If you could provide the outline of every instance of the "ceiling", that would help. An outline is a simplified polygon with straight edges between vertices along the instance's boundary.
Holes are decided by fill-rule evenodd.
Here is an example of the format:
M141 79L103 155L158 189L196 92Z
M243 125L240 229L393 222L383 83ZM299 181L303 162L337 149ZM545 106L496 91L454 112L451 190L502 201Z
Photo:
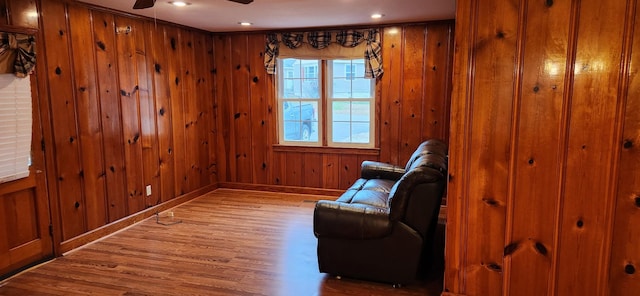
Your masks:
M270 30L321 27L354 26L378 24L386 24L453 19L455 14L455 0L256 0L248 5L240 4L226 0L185 0L192 4L184 7L177 7L170 4L168 0L157 0L153 8L137 10L132 9L135 0L79 0L79 1L138 15L141 15L208 31L217 32ZM375 20L370 17L375 13L384 14L381 19ZM238 22L250 22L253 26L246 27L240 26Z

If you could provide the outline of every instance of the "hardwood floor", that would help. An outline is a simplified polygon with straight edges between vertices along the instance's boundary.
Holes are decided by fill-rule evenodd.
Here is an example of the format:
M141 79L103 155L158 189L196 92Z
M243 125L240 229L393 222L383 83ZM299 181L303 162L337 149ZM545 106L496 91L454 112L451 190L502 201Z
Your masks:
M160 222L183 221L173 225L157 224L155 218L150 218L122 231L64 255L0 283L0 295L253 295L440 295L442 279L437 276L402 288L394 288L387 284L332 277L318 272L316 257L316 242L312 228L312 218L315 201L324 197L252 191L219 189L172 209L173 218L162 212Z

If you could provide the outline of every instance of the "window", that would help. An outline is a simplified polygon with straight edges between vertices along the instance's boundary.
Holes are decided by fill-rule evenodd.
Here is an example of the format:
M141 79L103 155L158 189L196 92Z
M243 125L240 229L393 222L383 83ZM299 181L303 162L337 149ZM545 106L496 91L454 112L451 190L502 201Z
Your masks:
M19 78L12 74L0 74L0 182L6 182L26 177L29 175L32 127L32 116L30 78Z
M375 80L364 78L364 59L357 59L331 60L286 58L278 60L278 71L279 143L285 145L295 145L341 147L368 148L374 147L375 99L374 92Z

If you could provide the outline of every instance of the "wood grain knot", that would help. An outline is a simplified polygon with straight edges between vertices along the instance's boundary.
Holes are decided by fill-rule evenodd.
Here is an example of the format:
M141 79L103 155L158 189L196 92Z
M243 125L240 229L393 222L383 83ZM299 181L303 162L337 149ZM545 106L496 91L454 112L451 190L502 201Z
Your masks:
M636 196L634 200L635 202L636 207L639 207L640 209L640 196Z
M237 113L235 114L234 115L234 119L236 119L240 118L241 114L242 113Z
M626 139L623 144L623 146L625 149L629 149L633 147L633 141L632 141L628 139Z
M179 77L176 77L175 80L175 84L178 85L179 85L180 80Z
M533 89L534 92L537 93L538 93L540 89L539 86L535 86Z
M82 92L85 92L86 91L86 87L81 87L78 89Z
M165 112L166 112L164 108L162 108L159 110L159 114L162 116L164 116Z
M170 41L171 48L174 50L176 50L176 42L175 38L171 38Z
M504 248L504 256L508 256L512 254L518 249L519 245L519 243L517 242L515 242L508 245Z
M485 198L484 200L483 198L483 202L484 202L488 205L494 207L499 205L499 204L495 199L489 198Z
M258 83L259 81L259 79L256 75L253 79L254 84L255 83Z
M76 140L72 137L70 137L69 140L70 143L72 143Z
M62 71L60 67L56 67L55 72L56 75L61 75Z
M532 158L528 160L528 164L533 165L535 162L533 158Z
M496 37L500 39L504 39L505 37L505 33L501 31L500 31L496 33Z
M155 63L154 68L155 66L155 71L156 73L160 73L161 71L161 65L157 63Z
M629 274L630 275L634 274L636 270L635 271L635 267L631 264L627 264L625 267L625 273Z
M548 7L549 7L553 6L554 2L553 0L546 0L545 6L546 5Z
M80 203L76 201L74 205L74 206L76 209L80 207Z
M217 74L217 69L215 68L210 71L212 74Z
M583 220L578 220L576 224L576 226L579 228L581 228L585 225L584 224Z
M548 250L547 249L544 245L545 244L539 243L541 242L536 242L534 246L535 246L536 251L542 255L545 256L548 254Z
M485 266L490 270L497 272L501 272L502 270L501 266L495 263L491 263Z
M62 36L64 35L64 31L63 30L59 30L59 35Z
M104 42L100 41L97 41L96 44L102 51L106 51L106 44L105 46Z
M110 170L111 172L115 172L115 167L114 166L110 166Z

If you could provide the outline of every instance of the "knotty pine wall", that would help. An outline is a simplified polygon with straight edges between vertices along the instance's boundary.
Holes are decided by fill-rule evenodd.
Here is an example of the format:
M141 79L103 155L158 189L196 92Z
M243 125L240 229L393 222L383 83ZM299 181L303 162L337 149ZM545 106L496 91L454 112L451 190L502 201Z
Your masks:
M640 18L637 0L528 1L462 0L457 3L456 48L451 118L450 185L448 195L445 295L636 295L640 289L640 229L640 99L640 82L637 76L640 63Z
M448 140L451 79L451 67L453 52L453 21L423 24L411 24L382 28L384 74L377 83L377 108L379 112L376 127L379 150L346 150L342 149L290 148L277 146L276 102L273 76L266 74L263 64L265 37L264 33L247 33L219 34L214 37L215 73L216 88L215 105L217 172L218 179L224 186L243 184L274 186L284 185L292 188L303 187L326 189L345 189L359 177L360 163L364 160L376 160L404 165L410 155L423 140L430 138Z
M42 100L46 149L52 153L48 174L53 219L59 219L59 241L65 241L184 194L217 182L215 174L215 157L212 142L213 81L212 77L213 53L213 41L209 33L130 16L72 2L47 0L40 2L42 43L39 47L38 59L44 59L46 79L42 79L41 96ZM145 195L145 185L152 185L152 196ZM116 29L128 28L130 32L116 33Z

